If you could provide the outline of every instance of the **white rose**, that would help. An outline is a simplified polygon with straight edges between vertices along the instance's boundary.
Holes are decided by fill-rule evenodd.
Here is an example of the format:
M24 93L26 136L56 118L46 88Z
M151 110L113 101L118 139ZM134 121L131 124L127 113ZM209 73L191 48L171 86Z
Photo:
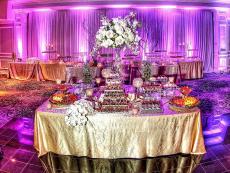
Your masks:
M106 37L108 38L112 38L114 36L114 32L111 30L110 30L106 32Z
M102 30L101 33L102 36L105 37L107 32L106 30Z
M129 33L133 31L128 27L126 27L125 30L125 32Z
M122 36L118 36L115 40L115 44L118 46L122 45L124 42L125 41Z
M115 43L110 39L106 39L108 40L104 40L101 45L106 48L107 48L113 45Z
M128 24L124 21L126 20L121 20L120 23L120 24L124 29L127 25Z
M118 24L116 24L115 23L114 28L116 32L117 33L121 35L122 35L124 31L122 27Z
M138 22L139 21L135 20L133 22L133 26L135 29L138 25Z
M103 18L101 21L103 26L105 26L109 25L109 22L107 18Z
M96 39L98 40L102 40L103 39L103 35L99 33L96 35Z
M112 18L113 23L115 24L119 22L119 18Z
M108 48L108 45L106 40L104 40L101 44L102 47Z
M128 38L130 42L133 42L134 40L134 35L131 31L128 35Z

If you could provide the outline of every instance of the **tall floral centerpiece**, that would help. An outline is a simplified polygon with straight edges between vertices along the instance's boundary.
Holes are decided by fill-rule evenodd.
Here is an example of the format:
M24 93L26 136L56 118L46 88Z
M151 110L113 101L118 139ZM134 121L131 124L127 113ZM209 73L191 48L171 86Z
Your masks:
M131 13L123 18L120 17L109 19L107 17L103 17L101 21L102 25L99 29L96 34L96 42L92 53L94 54L101 48L114 48L116 53L115 59L115 63L114 65L117 69L120 63L120 53L123 48L128 48L135 54L137 54L139 49L139 44L140 38L138 34L137 28L141 26L140 25L139 23L136 19L136 14L132 12Z

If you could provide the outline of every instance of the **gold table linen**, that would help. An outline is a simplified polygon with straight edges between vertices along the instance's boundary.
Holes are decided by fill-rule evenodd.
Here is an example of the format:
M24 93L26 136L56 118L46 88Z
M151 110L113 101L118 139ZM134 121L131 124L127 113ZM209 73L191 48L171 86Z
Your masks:
M180 153L201 154L205 153L205 149L202 131L200 113L199 109L192 112L182 113L173 113L172 111L168 113L162 113L162 115L146 115L132 116L129 112L123 113L95 113L94 115L88 116L88 123L84 126L70 127L66 125L64 118L66 109L51 109L47 108L48 102L46 102L37 109L35 118L34 141L34 146L39 152L39 157L49 152L64 155L87 156L93 158L137 158L152 157Z
M37 68L37 64L35 63L23 63L17 62L13 62L9 64L10 76L11 78L21 80L29 80L36 76Z
M180 74L182 79L196 79L203 78L203 62L201 61L182 61L178 63L180 68L180 73L182 74Z
M39 79L41 80L45 80L56 81L58 79L62 81L65 81L66 73L66 66L65 64L55 63L40 63L39 66Z

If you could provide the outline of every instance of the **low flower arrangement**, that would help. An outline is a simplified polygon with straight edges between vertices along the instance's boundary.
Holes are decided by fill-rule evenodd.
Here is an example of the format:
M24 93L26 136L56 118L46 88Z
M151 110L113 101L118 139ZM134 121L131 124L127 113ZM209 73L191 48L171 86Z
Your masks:
M92 115L94 111L92 103L86 100L81 99L81 100L76 101L74 104L70 105L70 106L67 111L67 115L65 117L65 121L68 126L73 126L71 127L80 126L86 125L86 124L88 120L87 116Z

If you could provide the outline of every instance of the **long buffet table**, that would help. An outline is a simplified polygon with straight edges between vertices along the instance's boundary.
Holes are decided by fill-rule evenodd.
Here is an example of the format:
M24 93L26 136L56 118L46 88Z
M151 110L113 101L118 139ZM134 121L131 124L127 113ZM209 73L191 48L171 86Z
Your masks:
M65 81L66 69L66 65L64 64L54 63L56 64L44 63L29 63L13 62L12 64L11 62L9 67L10 73L10 77L14 79L23 80L29 80L33 78L35 78L39 81L48 80L55 81L58 79L64 81Z
M68 67L69 66L63 63L30 63L16 62L12 62L14 63L10 63L10 74L11 78L12 78L20 80L29 80L33 78L35 78L39 81L48 80L54 81L58 80L65 81L66 79L66 74L74 72L78 75L78 78L82 78L82 67L78 67L81 69L76 68L71 70L67 70ZM203 76L203 65L202 61L198 60L193 60L187 61L183 60L185 61L180 61L173 64L156 64L154 68L156 67L160 69L165 68L166 70L169 69L169 74L170 72L171 67L172 67L176 65L178 66L177 71L178 75L183 79L195 79L202 78ZM96 76L96 69L94 69L93 76ZM157 71L158 75L161 75L161 73ZM157 69L153 69L154 72ZM174 68L171 69L174 70Z
M60 80L62 81L66 81L67 76L75 76L80 80L84 79L83 78L83 70L82 72L83 67L81 66L73 66L75 67L69 66L63 63L23 63L13 62L15 63L10 63L10 77L14 79L23 80L37 79L37 81L43 81L47 80L52 81ZM92 75L95 79L96 73L96 68L92 66L91 71L92 71Z
M188 112L179 113L169 110L167 104L165 104L163 113L146 115L131 115L133 114L128 112L122 113L108 113L96 112L92 115L88 116L88 120L87 124L83 126L71 127L67 126L65 122L66 109L55 109L49 107L49 102L47 101L36 110L34 134L34 145L40 156L44 155L49 152L64 155L86 156L93 158L137 158L152 157L164 155L169 155L179 153L202 154L206 153L203 139L200 112L199 108Z

